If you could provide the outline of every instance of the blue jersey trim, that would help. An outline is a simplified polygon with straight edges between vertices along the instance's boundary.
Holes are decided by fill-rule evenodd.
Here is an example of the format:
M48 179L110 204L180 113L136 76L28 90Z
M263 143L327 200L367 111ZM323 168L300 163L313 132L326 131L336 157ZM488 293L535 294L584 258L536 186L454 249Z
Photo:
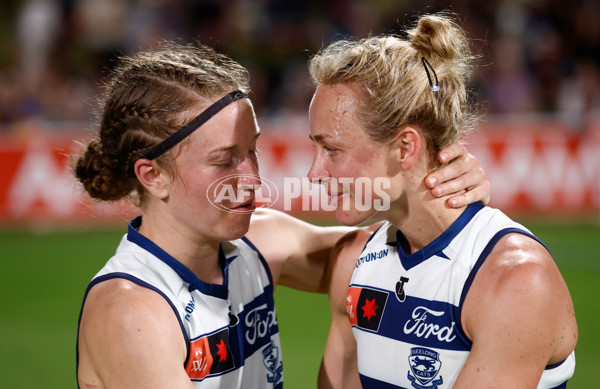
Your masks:
M186 366L189 358L190 344L188 336L178 311L171 301L162 291L150 284L138 278L126 273L118 272L111 273L100 276L91 281L85 292L82 304L78 321L76 348L76 378L78 378L79 352L79 335L81 319L82 319L83 308L88 295L93 286L105 281L119 278L124 279L149 289L157 293L165 299L174 312L180 326L186 346L186 357L183 366ZM78 379L77 380L78 389L79 388Z
M567 381L566 381L561 384L555 387L551 388L552 389L566 389L567 387Z
M363 247L355 263L355 267L356 267L362 255L370 241L374 238L381 228L385 226L386 224L387 223L382 223L382 225L380 226L371 234L366 242Z
M390 294L393 296L396 293L385 289L370 285L364 284L359 284L353 283L348 286L350 287L355 287L366 288L383 292Z
M275 285L273 282L272 274L270 270L270 268L267 262L261 252L256 247L248 238L244 236L244 237L241 238L244 242L258 254L258 256L266 271L270 282L274 289Z
M386 223L382 223L382 225L377 228L369 237L365 244L363 248L363 252L365 247L366 249L367 244L372 240L377 233Z
M403 387L392 384L369 377L362 374L359 374L362 387L370 389L408 389Z
M396 244L398 255L404 269L409 270L435 255L448 259L448 257L442 252L448 245L463 229L471 220L484 207L481 203L477 202L469 205L459 217L440 235L434 240L423 248L411 254L406 253L403 246L403 242L406 242L406 239L399 229L396 234L397 240Z
M499 231L492 237L480 255L466 280L461 293L460 301L455 313L457 329L461 336L472 346L472 342L467 336L462 326L462 310L465 298L478 272L490 253L498 242L501 239L506 235L512 233L518 233L529 237L540 243L544 247L548 250L548 249L539 239L529 232L519 228L512 227L506 228Z
M545 370L550 370L556 368L560 366L565 362L567 361L568 357L563 360L559 362L549 365L546 366Z
M226 299L228 295L228 265L230 260L236 259L234 257L228 259L225 258L221 247L219 249L219 264L223 272L223 284L213 284L207 283L201 280L189 269L170 255L149 239L144 236L137 231L142 222L141 215L130 222L127 237L129 241L136 244L152 254L172 268L182 279L198 290L205 294L222 299Z

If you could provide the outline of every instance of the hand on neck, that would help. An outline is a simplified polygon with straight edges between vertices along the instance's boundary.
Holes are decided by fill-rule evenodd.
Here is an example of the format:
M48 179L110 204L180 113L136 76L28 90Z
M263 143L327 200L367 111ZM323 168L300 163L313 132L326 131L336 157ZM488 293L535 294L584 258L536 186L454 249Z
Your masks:
M407 252L413 253L421 249L429 244L445 231L462 213L466 207L458 208L450 208L447 204L447 200L449 196L438 198L433 197L429 188L424 185L424 175L420 184L412 186L416 189L412 191L406 191L398 200L391 204L391 208L387 219L402 232L410 246Z

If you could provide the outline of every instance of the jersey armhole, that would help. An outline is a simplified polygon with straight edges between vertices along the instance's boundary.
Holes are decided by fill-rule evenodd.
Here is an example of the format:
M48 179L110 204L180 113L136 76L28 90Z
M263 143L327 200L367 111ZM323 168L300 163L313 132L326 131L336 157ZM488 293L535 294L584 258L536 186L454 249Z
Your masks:
M189 338L177 309L168 297L159 289L149 283L127 273L116 272L114 273L109 273L98 277L91 281L85 292L78 321L78 325L76 347L76 378L77 374L79 361L79 331L84 305L88 295L93 286L105 281L118 278L125 279L138 285L151 290L157 293L165 299L172 309L177 319L181 329L186 347L186 357L183 366L187 365L190 355L190 343Z
M521 234L529 237L538 242L549 251L547 247L536 236L525 230L514 227L510 227L498 231L490 240L483 250L469 274L466 280L462 290L458 306L454 310L455 321L457 328L459 334L469 346L472 346L472 342L466 334L462 326L462 310L465 299L478 272L490 253L498 242L501 239L508 234L513 233Z

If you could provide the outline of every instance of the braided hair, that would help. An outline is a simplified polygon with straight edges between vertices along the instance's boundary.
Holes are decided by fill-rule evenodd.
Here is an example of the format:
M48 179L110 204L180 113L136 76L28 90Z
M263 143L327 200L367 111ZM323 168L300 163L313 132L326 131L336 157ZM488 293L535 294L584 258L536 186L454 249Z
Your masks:
M247 70L232 59L200 44L181 45L167 42L160 45L157 49L145 51L121 58L119 64L110 74L101 104L98 134L90 141L82 155L78 158L73 169L75 175L91 198L108 201L115 201L131 194L137 206L143 205L144 191L134 172L135 162L148 150L188 123L194 116L192 110L197 108L199 104L207 105L207 100L237 89L249 92L249 78ZM156 162L169 173L173 174L173 159L177 150L172 150L157 158Z

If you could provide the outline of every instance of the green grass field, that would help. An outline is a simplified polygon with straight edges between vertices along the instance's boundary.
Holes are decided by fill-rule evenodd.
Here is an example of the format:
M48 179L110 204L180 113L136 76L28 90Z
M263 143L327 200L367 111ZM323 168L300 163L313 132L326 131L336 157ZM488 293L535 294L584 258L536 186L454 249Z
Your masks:
M12 389L27 388L62 389L75 387L75 341L77 320L84 290L89 280L113 252L123 231L108 230L32 233L3 230L0 234L1 257L0 262L0 388ZM600 320L600 305L595 298L594 288L600 285L600 226L588 224L572 224L552 225L527 223L532 231L546 242L556 259L573 297L579 326L579 343L577 347L577 366L575 376L569 383L569 389L597 387L597 369L600 364L600 337L596 333ZM328 327L329 317L327 301L324 296L294 291L280 286L275 293L282 339L285 365L286 388L316 388L316 377Z

